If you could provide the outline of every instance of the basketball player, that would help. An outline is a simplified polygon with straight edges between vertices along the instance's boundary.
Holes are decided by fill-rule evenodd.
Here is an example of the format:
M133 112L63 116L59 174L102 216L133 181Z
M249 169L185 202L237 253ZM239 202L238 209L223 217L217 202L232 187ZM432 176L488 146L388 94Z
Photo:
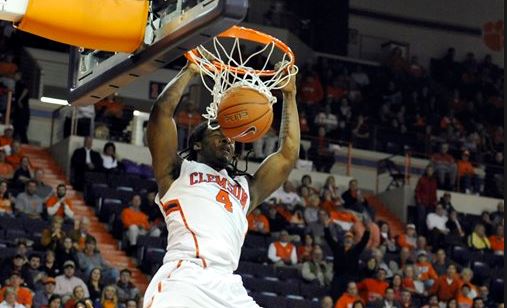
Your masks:
M247 293L242 284L241 276L232 274L238 265L242 246L248 227L246 216L285 181L298 159L300 144L299 122L295 98L296 94L295 77L283 88L283 110L280 131L280 146L277 152L267 157L253 176L239 174L233 164L235 149L234 141L224 136L220 130L209 130L206 122L197 126L189 139L189 147L184 158L177 154L177 132L173 115L185 88L191 79L199 74L199 67L189 63L165 88L152 108L147 130L148 142L159 191L156 201L164 215L168 230L168 244L163 264L153 278L145 294L144 307L259 307Z

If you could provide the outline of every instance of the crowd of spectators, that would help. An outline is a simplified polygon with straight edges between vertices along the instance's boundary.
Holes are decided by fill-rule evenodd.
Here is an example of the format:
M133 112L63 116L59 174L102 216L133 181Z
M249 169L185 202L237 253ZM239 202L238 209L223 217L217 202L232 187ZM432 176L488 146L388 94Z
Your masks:
M491 213L485 212L473 222L472 226L466 224L461 213L455 211L448 193L437 202L435 193L434 200L428 201L434 206L425 208L423 219L407 224L405 233L395 236L391 235L389 223L375 219L375 213L357 188L357 180L352 180L347 191L336 186L331 175L321 188L313 186L310 176L302 177L299 187L288 181L266 201L262 207L257 209L248 216L249 233L274 239L269 246L264 260L276 267L289 267L299 269L302 281L327 288L330 298L322 298L322 307L382 307L443 307L487 307L498 307L489 292L490 283L495 277L502 278L493 272L497 267L503 275L503 203L499 203L497 212ZM483 269L473 261L481 260L492 268L487 274L479 272ZM466 256L464 262L454 250L465 251L476 257Z

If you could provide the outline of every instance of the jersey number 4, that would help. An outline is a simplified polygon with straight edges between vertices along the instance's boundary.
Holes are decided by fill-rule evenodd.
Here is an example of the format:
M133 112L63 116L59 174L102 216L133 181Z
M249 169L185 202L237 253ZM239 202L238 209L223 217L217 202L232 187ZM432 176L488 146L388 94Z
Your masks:
M233 213L232 212L233 210L232 206L232 202L230 200L229 194L227 191L221 190L220 190L218 194L216 196L216 201L223 204L225 209L229 212Z

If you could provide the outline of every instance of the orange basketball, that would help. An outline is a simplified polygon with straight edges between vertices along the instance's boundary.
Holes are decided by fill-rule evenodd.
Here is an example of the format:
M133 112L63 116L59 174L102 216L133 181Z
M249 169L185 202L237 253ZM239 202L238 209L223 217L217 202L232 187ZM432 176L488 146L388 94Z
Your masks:
M239 87L228 90L224 95L218 107L217 120L224 135L238 142L249 143L253 142L261 138L264 134L268 132L271 126L273 118L272 106L267 97L255 89L247 87Z

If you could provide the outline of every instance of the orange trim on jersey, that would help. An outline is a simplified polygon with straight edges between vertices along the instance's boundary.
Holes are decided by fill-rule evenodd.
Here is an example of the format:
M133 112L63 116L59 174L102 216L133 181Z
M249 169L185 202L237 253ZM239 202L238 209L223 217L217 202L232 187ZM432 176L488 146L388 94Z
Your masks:
M160 293L162 288L160 280L157 287L159 293Z
M164 212L166 212L166 208L169 213L174 209L175 210L177 209L180 213L184 224L186 229L190 232L193 238L196 252L196 258L202 259L203 267L206 268L207 264L204 258L200 256L199 251L199 246L197 238L194 232L190 228L187 222L186 218L180 205L178 200L176 199L172 199L174 200L170 200L163 204ZM168 215L167 212L166 215Z
M178 211L180 208L179 202L176 201L178 200L171 200L163 204L162 205L163 212L164 212L166 216L170 216L168 215L175 211Z

